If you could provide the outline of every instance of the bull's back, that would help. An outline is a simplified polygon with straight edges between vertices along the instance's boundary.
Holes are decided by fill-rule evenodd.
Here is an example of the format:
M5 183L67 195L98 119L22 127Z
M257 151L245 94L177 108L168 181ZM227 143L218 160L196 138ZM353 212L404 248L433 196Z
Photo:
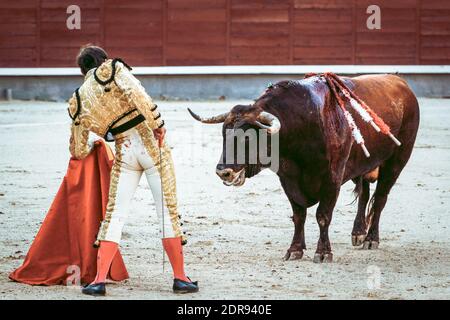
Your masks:
M407 83L404 79L396 75L390 74L384 74L380 75L364 75L348 79L353 83L355 93L362 99L376 112L384 115L388 118L387 121L393 121L392 125L396 126L396 121L401 121L405 113L414 112L418 111L418 105L416 97Z

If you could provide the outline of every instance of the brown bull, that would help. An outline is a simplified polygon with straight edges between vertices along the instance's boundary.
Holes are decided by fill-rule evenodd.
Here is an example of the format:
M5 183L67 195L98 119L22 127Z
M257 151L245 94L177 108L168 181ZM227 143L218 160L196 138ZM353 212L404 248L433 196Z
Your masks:
M332 262L332 252L328 234L328 230L341 185L350 180L355 182L358 199L358 209L352 232L352 245L357 246L362 245L366 249L377 249L379 242L379 220L390 191L410 157L414 144L419 124L419 107L416 97L403 79L394 75L366 75L353 78L341 77L343 83L378 114L390 128L392 134L403 143L399 147L387 136L375 131L369 124L363 121L353 109L348 108L361 132L365 140L365 145L370 152L370 157L367 157L353 139L350 128L343 115L343 111L338 107L337 98L323 77L314 76L298 81L282 81L270 87L252 105L236 105L230 112L207 119L199 116L189 110L194 118L205 123L223 123L223 133L224 139L222 161L217 165L216 172L227 185L242 185L246 178L251 178L269 165L259 163L239 162L227 163L225 159L227 145L225 137L230 130L266 129L269 143L271 134L279 134L279 168L276 172L283 188L292 206L295 231L291 245L286 254L285 259L300 259L306 247L304 229L307 208L319 203L316 216L320 231L314 262ZM366 211L370 195L369 183L378 181L369 206L366 218ZM247 140L245 152L250 152Z

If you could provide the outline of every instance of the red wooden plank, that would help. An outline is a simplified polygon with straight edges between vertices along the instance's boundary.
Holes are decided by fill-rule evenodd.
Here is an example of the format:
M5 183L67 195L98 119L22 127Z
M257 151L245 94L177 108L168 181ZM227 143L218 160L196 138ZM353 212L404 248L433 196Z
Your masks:
M35 48L7 48L1 47L0 50L0 61L25 61L23 62L31 61L35 62L36 57L36 53L34 49Z
M135 0L131 1L117 0L103 0L104 6L106 8L127 9L132 8L143 9L147 9L162 10L163 6L163 0Z
M420 64L425 65L446 65L450 64L450 59L444 59L434 58L430 60L425 58L420 60Z
M308 9L294 10L294 17L295 21L304 22L308 22L314 24L319 24L333 21L351 24L352 18L352 11L347 9L337 8L339 9Z
M375 57L377 58L371 57L357 57L356 60L356 64L369 65L414 65L415 63L415 58L411 57Z
M421 2L421 9L434 9L439 11L445 9L450 9L450 2L447 0L427 0Z
M177 9L169 10L169 14L168 18L169 24L174 21L181 22L193 22L197 21L212 22L226 22L226 12L223 8L217 9L205 9Z
M256 23L269 22L289 22L289 14L288 10L273 10L267 11L269 10L253 9L231 9L231 17L232 23L237 22L252 22Z
M4 9L0 10L0 26L3 24L14 24L29 23L36 22L36 8L13 8L11 9Z
M204 45L200 46L194 45L172 45L167 47L167 59L200 59L204 58L209 57L217 59L225 59L225 54L224 47L222 46Z
M427 47L425 51L423 49L421 59L424 60L428 60L437 59L435 60L441 59L450 60L450 46L446 47Z
M161 11L159 10L148 9L132 8L125 8L121 9L111 8L106 8L104 13L105 17L105 23L126 24L132 24L137 22L139 23L143 22L152 23L161 22Z
M50 8L48 9L41 9L41 22L61 22L66 27L66 21L69 16L64 8ZM84 23L89 22L96 22L100 21L100 8L84 8L80 9L81 19L81 27L83 28Z
M7 60L3 58L0 57L0 67L36 67L36 59L22 59L22 60L15 57Z
M422 23L421 28L421 34L424 35L450 35L450 23L446 22L435 22L431 23Z
M380 8L383 16L383 13L384 9L394 8L405 9L409 8L410 9L415 9L417 3L416 0L379 0L375 1L371 0L357 0L357 8L359 9L363 8L364 10L371 5L378 5Z
M93 43L100 44L100 23L90 24L89 26L85 25L84 29L80 30L69 30L62 28L58 28L52 27L52 23L43 23L41 30L41 34L40 38L41 42L41 53L44 49L46 50L50 50L53 48L57 48L60 50L66 49L70 51L74 48L79 49L80 47L89 43Z
M289 9L291 0L244 0L246 1L238 0L231 0L231 8L234 9L265 9L269 10L278 9Z
M75 46L71 47L41 47L41 67L51 67L55 66L60 67L76 67L76 57L80 49L80 46ZM94 44L99 44L94 42Z
M180 59L168 58L167 61L167 65L172 66L203 66L208 65L206 66L215 65L224 65L226 60L227 59L214 58L208 57L205 57L201 58L186 58Z
M270 64L277 65L288 64L290 60L289 47L259 47L255 48L251 47L230 47L230 64L244 64L253 65Z
M294 46L303 46L307 47L310 46L314 47L329 46L334 46L338 47L347 46L351 47L353 42L353 38L349 34L343 35L337 35L333 34L329 35L323 35L319 36L315 35L305 35L299 34L294 37Z
M20 24L11 23L7 24L2 24L1 26L0 33L0 37L5 36L11 36L30 35L36 35L37 31L37 24L35 23L22 23Z
M420 20L423 22L440 20L450 22L450 10L432 10L422 9L420 12Z
M84 23L82 29L67 29L66 25L61 23L55 22L41 22L41 36L42 40L49 39L53 39L61 42L63 46L66 37L75 37L81 35L98 35L100 28L100 22L89 22Z
M158 66L162 64L162 47L145 47L137 48L123 47L105 46L105 48L111 57L119 57L123 59L132 66Z
M157 42L148 40L142 41L142 39L138 37L132 38L134 37L126 37L122 38L120 37L115 39L111 39L107 38L105 40L104 46L107 47L112 47L123 48L125 51L128 47L130 50L134 48L161 48L162 46L162 42L159 38Z
M404 8L402 9L381 9L380 15L381 19L381 25L383 29L385 21L395 22L395 21L403 23L412 23L412 29L414 29L414 22L416 18L416 8ZM367 20L370 15L366 13L365 9L361 10L357 9L357 23L366 27Z
M371 30L367 28L366 24L358 24L357 26L357 30L355 31L362 33L364 32L376 34L374 33L408 33L412 32L415 33L415 25L414 20L412 20L407 22L397 21L399 22L393 21L387 21L385 20L381 22L381 29L375 29Z
M210 24L209 22L208 26L212 28L208 29L198 28L187 26L177 25L173 24L169 25L168 29L167 44L171 45L184 44L201 44L222 45L225 49L226 43L226 24ZM200 23L196 25L203 25L205 23Z
M351 8L353 5L352 1L346 0L294 0L294 8L299 9L324 9L345 8Z
M38 6L39 0L16 0L12 1L1 1L0 4L0 9L2 10L15 8L18 9L35 8Z
M309 58L305 59L301 58L295 58L294 60L294 64L297 65L346 65L351 64L351 59L349 58L338 58L331 56L330 57L324 58Z
M3 48L36 48L38 43L37 44L37 39L35 35L27 35L23 36L11 36L5 37L1 36L0 39L0 47Z
M415 45L416 41L416 32L404 33L392 33L382 32L384 33L376 32L358 32L357 35L357 41L358 45L379 45L400 44L410 46Z
M415 45L405 46L401 44L395 45L392 44L388 45L357 45L357 57L378 57L382 58L395 57L406 57L415 58Z
M231 26L231 36L235 37L242 36L248 36L271 35L276 35L282 37L288 37L290 31L288 23L261 23L233 22Z
M302 58L303 59L307 58L316 59L337 58L342 59L349 59L350 62L352 58L352 48L347 46L338 47L334 46L323 46L319 47L294 47L294 59L298 59Z
M352 25L347 23L330 22L326 22L319 24L314 24L299 22L294 22L294 28L295 36L310 35L314 35L319 37L325 35L347 35L351 37L352 33Z
M230 40L231 46L241 46L262 47L276 47L278 46L289 47L290 44L289 37L267 36L261 35L257 37L251 36L247 36L235 37Z
M112 24L110 23L104 24L105 28L105 36L110 40L114 41L114 37L123 38L128 37L136 39L138 38L145 42L146 40L152 41L156 41L162 43L161 35L162 27L162 23L155 23L140 23L130 24L132 23L124 24Z
M64 14L66 8L71 5L78 5L82 12L84 9L93 8L99 8L101 3L101 0L75 0L77 1L69 0L41 0L41 8L44 9L58 8L64 10Z
M450 35L425 35L421 37L421 46L425 48L426 47L450 47Z
M167 0L168 2L168 8L169 10L176 9L189 9L187 8L196 9L201 9L220 8L225 9L226 7L226 0L194 0L196 1L188 0Z

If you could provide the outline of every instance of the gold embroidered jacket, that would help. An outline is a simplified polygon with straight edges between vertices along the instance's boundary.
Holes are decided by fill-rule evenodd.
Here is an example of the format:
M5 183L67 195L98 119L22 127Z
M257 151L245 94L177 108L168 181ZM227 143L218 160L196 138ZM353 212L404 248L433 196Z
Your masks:
M86 74L84 83L73 95L69 102L69 114L73 121L71 127L70 150L71 155L78 159L82 159L88 155L90 151L88 141L90 131L104 138L110 129L120 125L140 114L144 116L148 127L154 129L162 127L164 123L156 106L141 84L131 73L128 66L119 59L109 59L96 69L92 69Z
M104 138L110 130L114 129L140 115L146 119L135 126L143 141L146 149L156 166L162 179L164 200L166 206L169 212L173 228L176 236L180 236L185 241L185 235L181 232L177 203L175 174L170 149L164 142L161 151L161 159L159 152L158 143L151 130L162 127L165 123L152 100L140 83L131 73L128 66L119 59L106 61L96 69L92 69L86 74L84 83L74 94L69 102L69 114L73 121L71 127L70 152L76 159L81 159L87 156L91 150L88 141L90 131ZM115 162L111 174L110 197L107 208L105 219L102 223L99 231L97 241L104 240L114 206L114 191L117 186L117 172L120 172L120 164ZM122 144L116 141L116 150Z

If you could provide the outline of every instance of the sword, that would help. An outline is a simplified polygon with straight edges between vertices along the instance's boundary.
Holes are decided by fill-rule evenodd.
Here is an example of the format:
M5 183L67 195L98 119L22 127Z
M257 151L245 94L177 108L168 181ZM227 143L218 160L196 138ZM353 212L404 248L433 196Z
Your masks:
M162 173L163 169L162 164L162 150L163 140L161 136L158 138L159 156L160 174L161 192L162 220L162 228L163 240L165 237L165 231L164 212L164 201L163 186ZM165 254L164 247L163 245L162 252L162 266L163 274L165 271Z

